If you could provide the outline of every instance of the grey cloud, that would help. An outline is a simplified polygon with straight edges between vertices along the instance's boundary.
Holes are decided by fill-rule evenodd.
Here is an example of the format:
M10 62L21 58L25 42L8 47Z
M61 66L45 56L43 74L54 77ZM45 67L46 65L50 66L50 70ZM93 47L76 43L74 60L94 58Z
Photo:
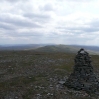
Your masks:
M5 23L1 23L0 21L0 29L12 30L17 28L13 27L15 26Z
M27 27L30 28L28 27L34 28L38 28L42 27L31 20L21 19L17 17L14 17L12 18L8 16L1 16L0 21L1 22L5 23L3 22L8 23L14 25L18 27Z
M89 25L89 27L81 26L83 27L78 27L69 28L67 29L77 31L84 32L95 32L99 31L99 28L95 27L93 27Z
M58 38L60 35L56 32L52 32L46 37L49 38Z
M47 19L51 17L49 15L39 14L29 13L24 14L25 17L34 18L36 18Z
M23 16L28 18L31 19L35 19L33 20L39 22L44 23L48 22L51 18L51 16L50 15L42 14L29 13L25 13Z
M30 31L24 32L26 31L20 32L20 29L19 31L13 30L7 30L7 32L6 30L4 34L8 36L17 37L41 37L45 35L41 33L36 31Z
M0 0L0 2L7 2L14 3L22 1L30 1L28 0Z
M16 35L13 34L13 36L14 36L17 37L15 36L20 37L40 37L44 36L40 33L36 32L25 32L23 33L16 33Z
M57 0L59 1L63 1L74 2L88 2L88 3L94 0Z
M92 20L89 24L93 27L97 27L95 28L99 27L99 19L96 19Z
M54 9L52 5L50 4L46 4L43 6L39 6L40 11L41 10L48 11L53 11Z
M95 27L90 27L88 28L82 28L84 32L98 32L99 30L99 28Z
M79 2L91 2L93 0L66 0L68 1Z
M16 21L14 20L9 22L12 23L15 25L23 27L27 27L36 28L40 28L42 26L35 24L37 23L27 22L24 21L20 20L22 21L18 20Z
M81 33L87 33L98 32L99 31L99 27L96 27L90 24L89 23L87 28L85 25L77 27L76 26L72 27L59 27L55 28L58 29L62 32L67 32L74 33L78 34L77 33L83 34ZM99 23L98 22L98 24L99 24Z

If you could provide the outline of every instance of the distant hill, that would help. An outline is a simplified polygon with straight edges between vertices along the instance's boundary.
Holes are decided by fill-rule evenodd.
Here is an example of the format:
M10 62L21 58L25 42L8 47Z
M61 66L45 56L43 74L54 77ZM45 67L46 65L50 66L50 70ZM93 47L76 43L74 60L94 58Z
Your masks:
M67 45L48 45L50 46L46 46L35 49L36 51L49 52L69 52L72 53L70 52L74 53L78 51L78 48Z
M91 54L99 54L99 47L97 46L91 46L77 45L65 45L61 44L57 45L53 44L21 44L17 45L0 45L0 49L1 51L4 50L31 50L41 52L62 52L73 53L77 53L77 52L80 48L84 48L86 50Z
M99 54L99 52L94 50L91 50L88 46L87 48L83 46L79 46L69 45L49 45L51 46L46 46L35 49L35 51L44 52L62 52L73 53L77 53L77 52L80 48L84 48L86 50L91 54Z
M0 46L0 50L27 50L34 49L45 46L45 44L21 44L17 45L4 45Z
M99 52L99 46L90 46L78 45L71 45L71 46L84 48L88 50L96 51Z

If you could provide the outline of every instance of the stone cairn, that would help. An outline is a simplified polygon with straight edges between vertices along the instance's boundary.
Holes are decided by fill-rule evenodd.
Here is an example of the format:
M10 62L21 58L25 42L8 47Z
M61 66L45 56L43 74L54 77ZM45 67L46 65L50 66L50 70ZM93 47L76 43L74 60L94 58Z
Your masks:
M74 69L72 74L71 72L71 74L66 81L65 84L67 87L72 88L78 90L83 90L89 92L96 92L99 88L99 83L94 73L93 72L93 66L91 64L92 60L91 62L91 57L90 57L88 52L86 52L82 47L78 52L74 60L75 62L75 64Z

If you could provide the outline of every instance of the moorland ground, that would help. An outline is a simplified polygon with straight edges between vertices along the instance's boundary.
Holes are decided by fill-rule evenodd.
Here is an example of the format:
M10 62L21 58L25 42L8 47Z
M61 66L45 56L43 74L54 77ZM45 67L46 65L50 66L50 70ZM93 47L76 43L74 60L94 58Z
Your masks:
M76 54L66 53L52 53L48 52L44 53L45 52L27 51L0 51L0 99L48 99L46 98L51 99L98 99L99 97L93 94L89 94L83 91L77 91L72 89L68 89L68 88L62 85L61 85L60 81L63 80L65 81L67 78L71 73L73 69L74 63L74 58ZM98 79L99 77L99 55L91 55L92 57L92 63L94 70L94 71L96 75Z

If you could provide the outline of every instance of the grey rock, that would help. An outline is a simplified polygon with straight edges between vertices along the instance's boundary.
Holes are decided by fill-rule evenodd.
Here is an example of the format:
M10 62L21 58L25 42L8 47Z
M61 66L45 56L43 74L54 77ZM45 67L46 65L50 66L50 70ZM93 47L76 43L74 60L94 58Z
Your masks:
M16 99L18 99L17 95L15 98Z
M64 83L65 85L65 81L59 81L58 83L63 85Z
M73 73L71 73L71 74L66 81L65 84L67 87L72 88L78 90L84 90L88 92L93 92L95 93L98 89L99 91L99 83L96 77L96 76L93 71L93 67L91 63L92 62L91 60L91 56L90 58L88 51L87 53L84 49L80 49L75 57L74 62L75 60L75 63Z

